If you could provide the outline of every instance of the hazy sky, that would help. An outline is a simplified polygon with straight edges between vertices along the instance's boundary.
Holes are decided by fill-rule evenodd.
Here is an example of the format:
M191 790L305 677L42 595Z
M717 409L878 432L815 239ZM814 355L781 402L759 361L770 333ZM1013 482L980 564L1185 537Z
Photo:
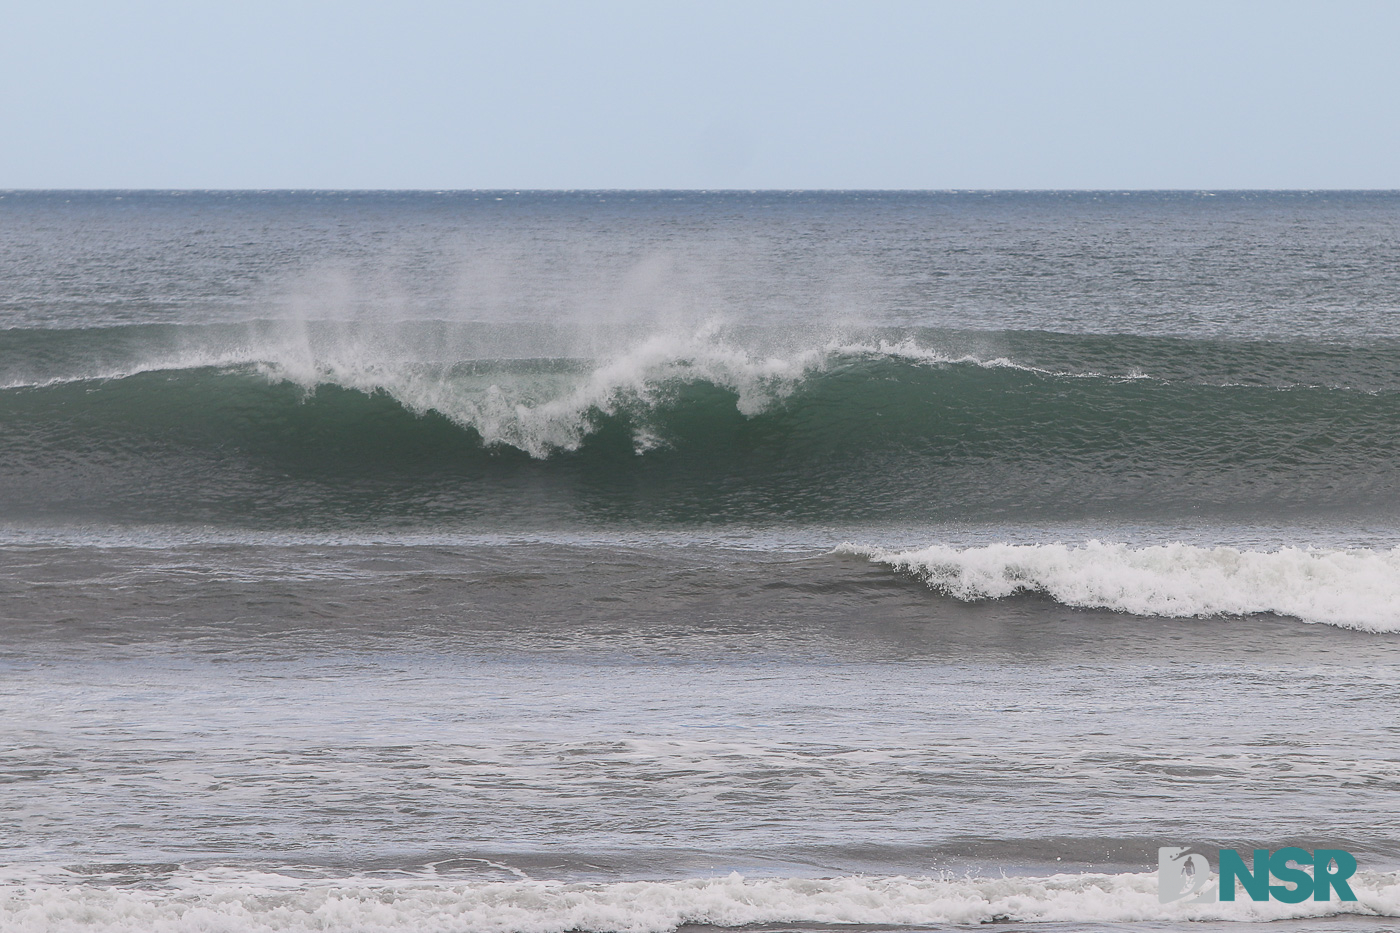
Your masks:
M317 2L80 2L17 0L5 9L0 67L0 187L641 188L1400 188L1400 3L1327 2L807 2Z

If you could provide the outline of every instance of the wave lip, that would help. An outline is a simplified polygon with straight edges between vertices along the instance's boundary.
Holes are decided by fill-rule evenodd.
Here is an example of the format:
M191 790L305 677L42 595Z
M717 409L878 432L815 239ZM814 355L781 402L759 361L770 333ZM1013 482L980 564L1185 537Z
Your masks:
M935 544L923 549L896 552L849 543L842 544L836 551L864 557L921 579L937 592L965 601L1002 598L1022 593L1041 593L1071 607L1109 609L1143 616L1204 617L1274 613L1312 622L1376 632L1400 632L1400 547L1384 550L1283 547L1272 551L1196 546L1178 543L1137 548L1092 539L1083 545L1049 544L1022 545L1001 543L965 549Z
M142 931L151 929L244 931L349 929L382 931L469 930L481 933L561 933L565 931L667 933L689 923L731 928L762 923L866 924L903 926L1000 922L1110 922L1206 920L1264 921L1349 914L1386 917L1400 916L1400 874L1360 872L1352 882L1358 902L1296 903L1241 901L1208 905L1159 904L1155 873L1063 874L1043 878L949 879L862 876L820 879L726 877L677 881L570 883L533 880L467 883L408 879L307 880L260 872L217 870L177 876L160 889L47 883L14 888L0 883L0 917L7 929Z

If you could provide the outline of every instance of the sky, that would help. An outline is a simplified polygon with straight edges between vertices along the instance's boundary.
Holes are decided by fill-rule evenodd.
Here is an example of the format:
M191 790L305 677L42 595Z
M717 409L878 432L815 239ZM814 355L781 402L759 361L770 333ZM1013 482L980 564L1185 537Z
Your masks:
M0 46L0 188L753 188L940 189L985 188L1400 188L1400 2L1327 2L1028 2L784 2L613 2L261 2L16 0L7 6Z

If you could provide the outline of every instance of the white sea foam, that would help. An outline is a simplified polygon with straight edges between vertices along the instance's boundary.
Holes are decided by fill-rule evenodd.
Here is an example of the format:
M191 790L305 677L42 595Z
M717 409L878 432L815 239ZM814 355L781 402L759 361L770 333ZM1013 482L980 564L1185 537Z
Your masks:
M1176 543L1137 548L1092 540L1082 545L1048 544L1027 545L997 544L962 549L939 544L916 550L894 551L847 543L837 551L862 556L918 577L939 592L963 600L997 599L1020 593L1043 593L1068 606L1110 609L1145 616L1190 617L1276 613L1308 621L1378 632L1400 631L1400 547L1388 550L1283 547L1276 550L1248 550L1231 547L1205 547Z
M740 876L665 882L568 883L544 881L459 882L410 878L310 880L259 872L222 870L178 874L158 887L13 881L0 886L0 928L17 933L32 931L229 931L470 931L474 933L563 933L567 931L615 931L661 933L692 923L731 927L761 923L871 924L894 925L975 924L998 921L1118 922L1211 920L1264 921L1349 914L1400 917L1400 874L1360 872L1350 881L1358 901L1296 904L1244 900L1209 905L1159 904L1155 874L1064 874L1040 878L948 879L855 876L821 880L785 878L747 879Z

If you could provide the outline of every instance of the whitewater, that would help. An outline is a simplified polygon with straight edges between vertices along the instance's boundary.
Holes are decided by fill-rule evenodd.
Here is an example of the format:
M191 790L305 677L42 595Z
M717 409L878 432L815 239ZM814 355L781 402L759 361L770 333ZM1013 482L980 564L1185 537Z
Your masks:
M295 876L215 871L170 880L161 894L110 888L95 889L76 905L65 886L39 883L6 905L15 930L43 930L74 919L111 931L142 931L166 928L243 931L395 930L474 930L486 933L565 933L569 931L663 933L686 926L743 927L761 924L924 927L1020 922L1098 927L1127 922L1272 922L1294 919L1394 916L1400 909L1400 879L1394 874L1373 874L1360 881L1357 903L1344 906L1241 903L1185 906L1159 904L1153 874L1097 875L1056 875L1044 878L958 879L915 878L747 879L735 874L722 878L672 882L555 883L530 881L462 883L433 878L306 880Z
M1313 622L1384 632L1400 631L1400 547L1386 551L1285 548L1275 551L1252 551L1231 547L1204 548L1178 543L1137 548L1091 540L1080 546L1002 544L960 549L943 545L899 553L844 543L837 552L860 555L923 580L932 589L962 600L995 599L1022 593L1047 595L1066 606L1111 609L1143 616L1172 618L1275 613Z

